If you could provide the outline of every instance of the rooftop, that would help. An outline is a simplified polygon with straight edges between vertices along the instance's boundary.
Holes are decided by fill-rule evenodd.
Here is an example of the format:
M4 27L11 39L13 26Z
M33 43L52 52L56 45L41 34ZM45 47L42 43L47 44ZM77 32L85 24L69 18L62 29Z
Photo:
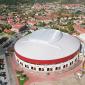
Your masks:
M68 56L74 53L79 49L80 45L80 41L76 38L66 33L61 32L57 30L51 29L40 29L42 30L38 30L29 35L26 36L17 41L17 43L15 45L15 51L21 55L28 58L33 59L42 60L46 60L57 59L62 58L66 56Z

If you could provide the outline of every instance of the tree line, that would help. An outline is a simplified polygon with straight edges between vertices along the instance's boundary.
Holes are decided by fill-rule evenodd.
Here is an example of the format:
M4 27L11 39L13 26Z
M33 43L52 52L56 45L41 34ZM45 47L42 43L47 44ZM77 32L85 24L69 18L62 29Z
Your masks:
M75 3L73 4L78 3L85 3L85 0L0 0L0 4L15 5L16 5L20 3L22 4L26 3L31 4L33 4L37 2L40 3L53 2L58 2L64 4L62 3L66 4L70 4Z

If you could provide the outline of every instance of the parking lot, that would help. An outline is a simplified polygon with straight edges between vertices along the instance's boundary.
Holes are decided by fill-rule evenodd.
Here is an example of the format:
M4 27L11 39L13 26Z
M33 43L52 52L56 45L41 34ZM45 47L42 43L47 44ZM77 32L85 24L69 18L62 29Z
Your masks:
M15 36L17 35L10 36L6 35L8 36L4 36L4 35L0 37L0 85L17 85L16 82L15 75L13 73L13 69L11 63L11 58L10 53L7 52L9 48L13 48L14 43L15 43L18 38L18 37Z
M2 52L1 47L0 50L0 85L10 85L9 78L8 70L6 61L5 56Z

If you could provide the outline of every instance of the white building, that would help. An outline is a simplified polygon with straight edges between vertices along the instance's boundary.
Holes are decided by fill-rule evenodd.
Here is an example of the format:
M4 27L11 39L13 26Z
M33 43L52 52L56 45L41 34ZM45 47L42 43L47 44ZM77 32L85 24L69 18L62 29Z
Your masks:
M81 34L77 37L81 40L82 47L81 51L83 54L84 56L85 54L85 33Z
M47 72L54 71L62 70L68 68L73 65L78 61L79 57L80 44L80 40L77 39L77 38L66 33L61 32L57 30L51 29L42 29L40 30L34 31L33 33L24 37L17 41L14 48L15 48L15 56L17 61L22 67L27 69L30 70L39 71L43 71Z

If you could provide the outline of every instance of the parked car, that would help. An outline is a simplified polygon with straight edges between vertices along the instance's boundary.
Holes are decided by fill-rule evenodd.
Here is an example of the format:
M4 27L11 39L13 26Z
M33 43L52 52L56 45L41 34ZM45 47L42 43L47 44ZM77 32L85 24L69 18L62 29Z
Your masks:
M10 46L10 44L14 41L10 41L8 43L4 44L5 45L1 47L6 48Z
M0 81L0 85L3 85L1 84L3 83L1 79Z
M8 82L3 82L1 79L0 81L0 85L7 85Z
M3 84L1 85L7 85L8 82L3 82Z
M0 44L1 44L7 41L8 39L8 37L2 37L0 40Z
M6 76L6 72L0 72L0 76Z

